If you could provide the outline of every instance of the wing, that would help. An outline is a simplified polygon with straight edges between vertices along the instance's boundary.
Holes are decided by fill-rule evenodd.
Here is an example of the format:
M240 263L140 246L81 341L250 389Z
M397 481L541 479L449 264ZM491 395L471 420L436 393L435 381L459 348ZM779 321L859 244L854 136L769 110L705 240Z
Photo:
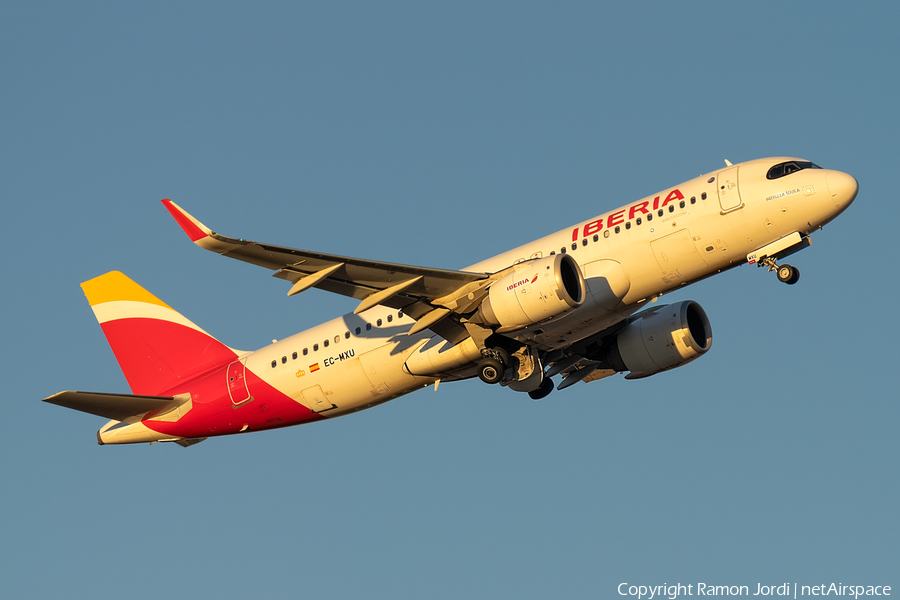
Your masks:
M202 248L275 271L274 276L293 283L288 296L313 287L357 299L361 302L354 312L359 313L378 304L401 310L418 321L409 334L429 328L452 343L457 343L469 335L457 316L474 311L482 300L492 279L490 274L438 269L375 261L289 248L223 236L214 232L169 199L161 201L192 241Z

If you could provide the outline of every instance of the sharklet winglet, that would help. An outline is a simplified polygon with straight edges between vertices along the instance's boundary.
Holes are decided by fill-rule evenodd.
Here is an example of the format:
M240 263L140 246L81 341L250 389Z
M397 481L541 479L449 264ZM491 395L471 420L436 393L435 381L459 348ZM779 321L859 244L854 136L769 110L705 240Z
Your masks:
M195 243L209 236L212 232L211 230L175 203L169 199L162 199L162 203L188 236Z

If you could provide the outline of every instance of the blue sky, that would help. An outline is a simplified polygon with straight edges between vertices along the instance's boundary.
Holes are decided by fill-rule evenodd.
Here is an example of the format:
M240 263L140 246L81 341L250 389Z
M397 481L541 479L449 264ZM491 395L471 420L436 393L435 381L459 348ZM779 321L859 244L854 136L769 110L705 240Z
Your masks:
M0 512L0 579L9 597L137 597L483 598L616 597L617 584L705 583L725 585L850 583L899 587L897 348L895 251L898 76L897 7L884 3L658 3L643 5L508 3L59 3L10 2L0 7L0 178L5 230L2 363L6 386ZM263 270L194 248L158 201L169 196L218 232L271 243L397 262L456 269L734 161L793 154L856 175L861 189L856 203L791 261L804 274L798 286L785 286L759 268L741 267L667 297L699 300L713 322L712 352L686 367L637 382L615 378L571 388L539 402L474 380L423 391L351 417L273 432L213 439L186 450L174 445L98 447L93 436L103 419L47 405L39 399L64 390L129 391L78 284L112 269L123 271L231 347L255 348L351 310L354 302L315 290L288 299L286 284Z

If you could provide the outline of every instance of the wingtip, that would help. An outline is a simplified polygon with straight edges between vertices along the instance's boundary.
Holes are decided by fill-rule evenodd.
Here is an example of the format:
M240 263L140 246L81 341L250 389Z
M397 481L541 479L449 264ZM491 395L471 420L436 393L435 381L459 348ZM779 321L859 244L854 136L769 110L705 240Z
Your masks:
M163 199L161 202L192 241L196 243L209 235L212 231L175 203L169 199Z

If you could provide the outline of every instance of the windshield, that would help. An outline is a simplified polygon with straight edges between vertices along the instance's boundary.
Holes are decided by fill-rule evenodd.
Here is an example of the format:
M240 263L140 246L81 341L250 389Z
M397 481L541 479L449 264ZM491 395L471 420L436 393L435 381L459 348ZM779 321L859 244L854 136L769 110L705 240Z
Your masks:
M808 161L790 161L778 164L777 164L770 168L767 174L767 179L776 179L804 169L822 169L817 165Z

